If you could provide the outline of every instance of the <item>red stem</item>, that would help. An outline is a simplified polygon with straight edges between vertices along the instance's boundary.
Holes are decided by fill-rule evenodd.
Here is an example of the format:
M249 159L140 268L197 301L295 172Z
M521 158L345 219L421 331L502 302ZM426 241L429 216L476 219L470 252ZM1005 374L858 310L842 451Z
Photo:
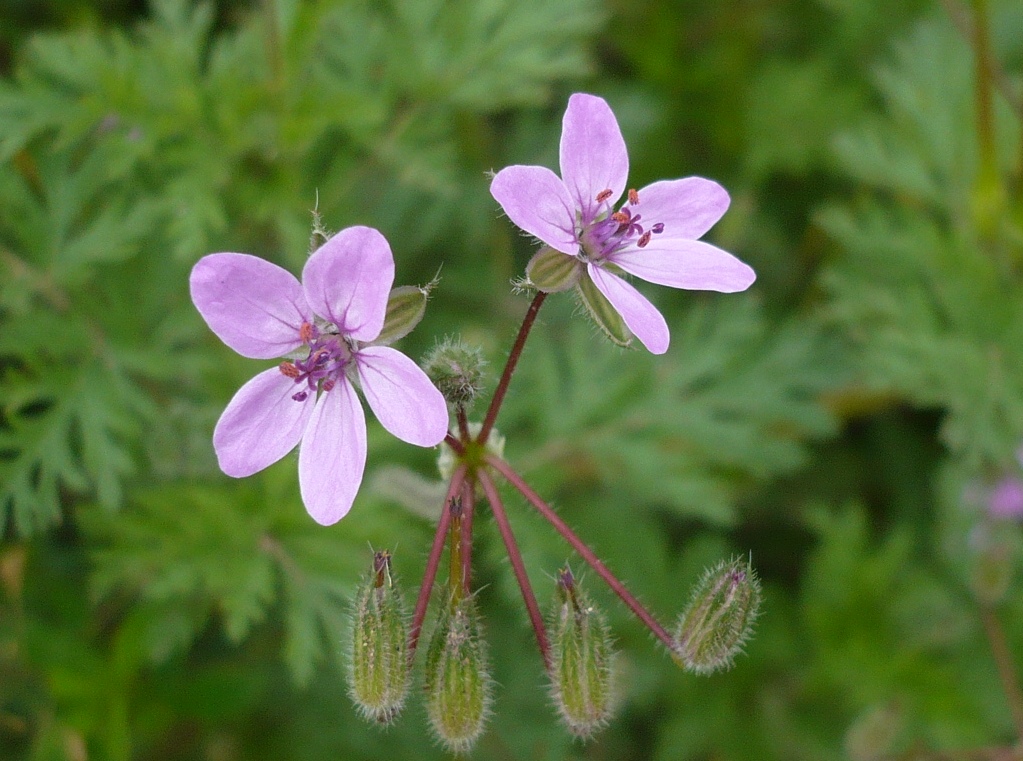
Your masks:
M451 520L450 505L460 490L465 479L466 465L460 465L453 475L447 492L431 549L414 611L408 643L408 662L412 663L421 633L429 600L435 580Z
M525 482L506 462L492 455L486 455L486 462L502 474L554 527L576 551L597 573L619 597L671 652L675 652L677 647L673 638L596 556L549 506Z
M512 376L538 312L547 294L540 290L533 299L525 316L516 338L486 414L480 433L476 440L481 444L485 444L494 425L498 413L502 404Z
M454 452L459 455L463 455L465 452L465 445L449 433L445 437L444 442L451 447Z
M477 474L497 523L526 606L544 662L545 667L549 672L551 668L550 648L541 613L527 575L525 567L500 497L492 478L485 470L481 469Z

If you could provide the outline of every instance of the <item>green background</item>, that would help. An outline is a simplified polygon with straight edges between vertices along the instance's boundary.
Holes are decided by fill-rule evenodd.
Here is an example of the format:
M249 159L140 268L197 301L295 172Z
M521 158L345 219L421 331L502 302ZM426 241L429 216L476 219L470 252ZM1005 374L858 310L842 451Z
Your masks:
M576 742L560 727L496 526L481 510L473 562L496 685L492 719L470 758L699 760L992 759L1021 738L995 660L1001 631L1008 656L1023 661L1020 523L989 518L984 495L1000 477L1023 477L1015 452L1023 439L1023 6L1018 2L775 1L422 0L222 3L7 0L0 9L0 759L15 761L447 758L429 731L417 686L402 718L387 730L364 724L346 696L344 646L349 596L370 563L370 547L389 548L408 596L416 595L439 503L435 453L398 443L371 420L368 474L351 515L330 529L314 525L299 502L294 455L250 479L232 480L218 472L209 436L233 391L267 364L236 357L208 331L187 297L188 270L206 252L253 252L297 272L308 254L313 207L331 230L362 223L380 228L395 250L398 284L441 278L423 322L400 346L415 359L452 334L482 348L495 380L528 301L511 289L533 250L488 195L489 173L511 163L556 165L561 115L571 92L599 93L613 106L630 149L630 186L694 174L717 179L731 192L732 208L706 238L752 264L759 278L747 293L727 295L638 286L665 312L673 337L666 356L621 350L604 341L565 295L548 299L498 421L509 460L669 627L705 566L750 553L766 595L756 635L730 671L702 678L685 673L525 502L506 489L507 506L541 604L554 598L552 575L567 559L609 619L617 644L618 714L591 743Z

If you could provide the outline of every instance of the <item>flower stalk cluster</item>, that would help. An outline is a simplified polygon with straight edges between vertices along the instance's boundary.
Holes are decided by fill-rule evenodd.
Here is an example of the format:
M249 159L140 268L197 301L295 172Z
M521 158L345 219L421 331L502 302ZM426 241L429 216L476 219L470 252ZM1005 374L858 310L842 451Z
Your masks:
M686 669L702 674L729 665L749 635L761 600L759 586L750 564L733 560L706 573L672 635L503 457L503 439L494 427L527 340L548 295L572 290L600 329L615 343L627 347L635 339L654 354L667 352L670 332L660 312L625 278L629 275L676 288L739 292L754 282L753 270L730 254L698 239L725 213L729 195L716 183L696 177L654 183L638 190L627 187L628 157L615 117L602 99L580 94L570 98L561 141L561 177L543 167L511 166L495 174L490 191L511 220L545 244L528 264L524 283L535 291L481 422L469 421L468 413L484 386L482 353L451 338L438 345L421 368L389 345L407 335L422 319L431 287L393 286L394 262L386 239L372 228L349 228L329 237L318 221L313 241L324 240L307 261L300 281L280 267L241 253L215 253L198 261L191 276L192 299L211 328L227 345L249 358L283 360L246 383L229 403L213 434L220 467L230 476L245 477L275 462L299 445L299 479L305 507L318 523L333 524L351 509L366 463L366 428L359 391L385 429L412 445L443 447L440 465L448 486L414 608L408 617L388 552L375 552L370 574L358 589L353 608L349 675L351 696L367 719L384 724L394 720L404 705L431 604L435 609L426 648L423 681L426 710L437 739L454 752L467 752L484 730L493 690L482 617L472 579L473 535L478 509L485 503L499 530L550 682L552 700L569 733L586 739L610 720L614 703L613 642L607 621L566 566L557 572L553 608L545 621L496 482L500 477L523 497ZM435 592L447 552L447 581Z

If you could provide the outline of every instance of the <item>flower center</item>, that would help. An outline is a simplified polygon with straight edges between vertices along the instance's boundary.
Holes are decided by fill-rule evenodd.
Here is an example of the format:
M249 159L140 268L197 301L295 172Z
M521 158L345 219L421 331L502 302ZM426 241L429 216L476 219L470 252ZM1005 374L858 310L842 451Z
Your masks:
M628 190L628 200L617 212L606 202L613 194L612 190L606 189L597 194L595 199L599 205L597 211L591 220L582 220L582 225L577 231L577 237L581 245L580 257L586 261L597 263L604 261L617 252L631 245L643 248L650 242L652 236L664 232L663 222L656 222L648 226L646 222L641 223L642 215L635 212L640 203L639 195L635 189Z
M301 325L299 336L308 348L308 354L304 359L283 361L279 366L280 372L287 377L292 378L296 384L304 384L305 388L293 394L292 399L301 402L306 400L309 394L318 391L329 392L342 376L354 353L354 348L349 341L335 330L333 325L326 325L332 330L322 330L314 324L306 322Z

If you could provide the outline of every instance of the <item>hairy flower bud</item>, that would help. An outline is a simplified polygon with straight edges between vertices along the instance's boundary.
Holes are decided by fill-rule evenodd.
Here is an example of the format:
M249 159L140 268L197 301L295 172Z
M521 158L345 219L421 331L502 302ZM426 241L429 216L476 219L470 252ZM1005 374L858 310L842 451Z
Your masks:
M613 344L624 347L631 346L633 335L626 325L621 315L600 291L588 275L580 278L576 289L580 302L594 322Z
M482 638L480 616L473 598L467 597L448 605L438 621L427 651L425 670L426 707L434 732L443 744L452 752L461 753L468 751L481 734L488 714L491 700L491 682L485 645Z
M551 644L551 678L553 698L563 721L572 734L581 738L587 738L608 722L613 709L612 670L613 649L610 632L604 615L578 587L570 570L565 568L558 573L558 595L550 626Z
M526 267L526 276L528 284L541 291L549 293L565 291L576 285L579 281L585 268L583 264L578 258L569 256L548 246L544 246L532 257Z
M734 658L751 634L761 601L760 584L749 561L736 558L707 570L695 588L688 606L679 619L675 635L676 656L686 668L697 673L709 673L721 668L729 668Z
M481 391L486 363L479 348L468 346L457 338L448 338L436 346L425 359L423 370L450 403L468 408Z
M361 713L369 719L382 723L390 723L402 709L409 688L410 674L407 652L408 632L407 617L403 597L390 572L391 555L386 550L374 553L372 574L357 589L355 600L349 666L350 695Z

